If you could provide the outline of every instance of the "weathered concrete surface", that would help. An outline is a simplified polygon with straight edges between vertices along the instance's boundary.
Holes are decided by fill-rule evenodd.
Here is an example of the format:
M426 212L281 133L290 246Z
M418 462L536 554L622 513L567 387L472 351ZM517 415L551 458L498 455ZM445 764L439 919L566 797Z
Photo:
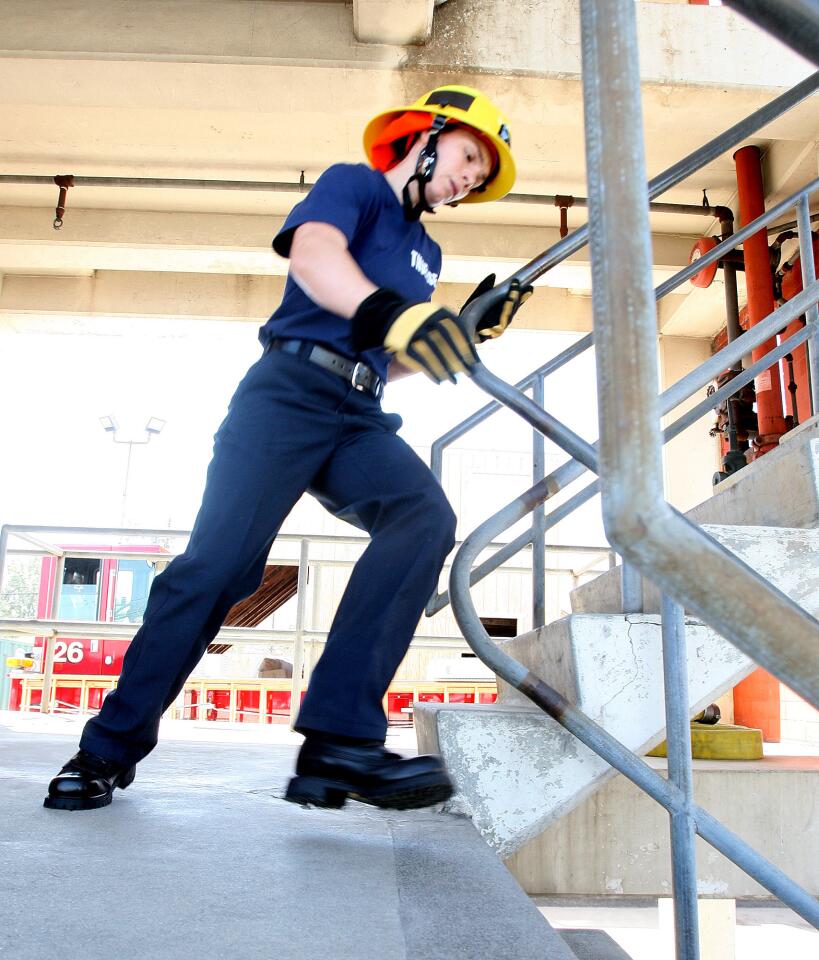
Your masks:
M415 716L420 749L438 750L445 759L459 789L458 809L470 814L484 838L503 856L508 856L580 803L614 773L608 765L515 690L499 680L500 701L494 706L417 704ZM665 737L660 617L645 615L574 615L504 644L504 650L537 674L633 751L644 754ZM696 621L686 622L691 716L754 669L751 661L712 630Z
M353 0L353 17L355 37L359 42L381 44L407 44L424 43L430 36L435 0Z
M670 896L671 890L671 867L668 813L625 778L617 775L595 794L513 855L506 864L529 894ZM819 793L819 756L795 757L773 756L754 762L694 761L694 792L698 803L814 895L819 895L819 818L816 814L816 798ZM697 839L698 889L702 896L741 897L771 896L768 892L704 841ZM665 775L666 760L647 758L647 763Z
M417 703L414 714L419 747L422 752L435 751L442 755L459 791L449 809L468 815L485 840L501 857L507 857L580 802L612 772L610 767L551 718L538 709L514 705L480 705Z
M815 416L782 438L780 446L718 485L713 496L687 512L686 516L698 524L720 526L794 528L814 529L819 527L819 417ZM616 568L577 588L571 593L572 610L578 613L620 612L620 569ZM647 596L646 612L658 612L657 591L645 582L644 591ZM757 550L754 555L764 560Z
M819 529L704 524L703 529L815 617L819 611ZM577 613L618 613L621 609L621 566L607 572L571 593L572 609ZM643 578L644 611L657 614L661 608L661 592L653 582Z
M665 726L662 669L661 617L652 615L573 615L504 643L503 650L545 681L618 739L648 750ZM690 618L686 623L690 711L692 716L748 673L754 666L749 659L710 628ZM528 705L530 700L499 678L499 702Z
M502 0L451 0L436 11L432 41L415 52L369 45L422 42L432 19L433 0L355 0L351 3L301 0L236 3L226 0L211 0L206 7L181 0L144 0L139 18L125 0L85 0L80 10L66 0L51 0L47 3L4 0L4 48L16 52L89 54L115 51L124 58L165 56L254 60L308 60L336 62L348 66L388 61L458 72L476 70L527 75L534 72L576 77L580 68L578 3L524 0L512 6ZM709 29L704 32L701 15L683 5L640 4L636 11L640 42L640 77L666 84L685 83L694 87L727 86L776 87L792 85L810 72L810 65L761 30L727 9L708 11ZM745 49L749 60L724 55L727 50Z
M700 524L753 567L773 579L781 589L794 598L805 586L794 558L801 551L805 564L803 572L806 580L818 563L810 558L811 536L807 531L819 529L819 417L813 417L783 437L780 446L718 485L714 496L688 511L687 517ZM572 609L575 613L619 613L622 609L620 602L620 570L619 566L573 590L571 595ZM646 612L657 613L660 607L658 590L649 582L643 581ZM731 531L731 527L763 528L744 537ZM754 535L765 545L764 551L752 543ZM786 568L780 573L777 567L784 559Z
M5 827L0 842L3 871L3 921L0 925L0 955L18 960L135 958L143 955L169 960L198 960L203 957L309 960L325 956L346 960L427 958L449 960L473 943L481 955L504 960L574 960L573 955L466 820L429 810L391 813L351 802L343 811L303 810L280 799L294 759L295 745L164 742L138 768L136 782L102 810L71 813L43 809L42 799L49 779L75 748L77 738L19 729L20 714L0 714L0 773Z

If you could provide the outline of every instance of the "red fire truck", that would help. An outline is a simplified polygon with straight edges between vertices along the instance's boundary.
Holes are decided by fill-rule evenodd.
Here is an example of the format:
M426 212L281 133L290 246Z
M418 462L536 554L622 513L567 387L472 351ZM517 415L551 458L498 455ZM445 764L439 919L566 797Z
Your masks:
M62 581L55 590L58 562L54 556L43 557L36 618L79 622L140 623L153 579L158 572L156 560L92 558L84 556L90 552L102 554L123 549L109 545L66 545ZM55 641L53 675L89 675L118 677L121 672L123 657L130 641L121 639L81 637L79 627L77 637L61 637ZM20 709L21 679L13 677L8 706L11 710ZM60 689L59 699L69 705L79 706L79 689ZM128 546L128 552L155 555L165 549L152 545ZM33 645L34 658L42 670L44 637L35 637ZM99 709L103 690L91 690L89 708ZM32 691L32 706L39 702L40 691ZM71 556L72 549L83 556Z

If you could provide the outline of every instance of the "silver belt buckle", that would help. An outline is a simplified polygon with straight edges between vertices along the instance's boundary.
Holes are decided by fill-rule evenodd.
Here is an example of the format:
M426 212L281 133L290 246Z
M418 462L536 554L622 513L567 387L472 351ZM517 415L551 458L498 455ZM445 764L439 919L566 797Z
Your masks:
M351 379L351 383L355 390L362 392L369 389L363 378L367 371L366 365L361 362L356 362L353 369Z

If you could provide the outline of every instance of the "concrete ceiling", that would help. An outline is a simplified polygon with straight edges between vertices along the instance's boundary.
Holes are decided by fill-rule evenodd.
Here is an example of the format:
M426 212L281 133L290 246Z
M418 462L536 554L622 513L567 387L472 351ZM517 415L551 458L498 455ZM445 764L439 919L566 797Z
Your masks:
M209 3L5 0L0 57L0 125L4 174L171 178L286 182L313 181L330 162L361 162L360 131L373 112L412 100L438 82L470 82L497 99L509 116L520 175L514 191L541 195L586 193L576 3L521 0L513 5L495 0L359 0L354 3L215 0ZM59 234L52 229L57 190L54 186L0 184L0 320L53 305L54 278L72 278L76 309L115 308L115 297L101 294L114 275L135 299L162 313L154 279L162 272L182 277L201 311L168 292L165 313L202 316L217 283L226 301L237 277L257 278L252 309L266 314L287 266L270 252L270 238L301 192L77 187L70 191L65 223ZM809 73L803 62L722 8L638 2L648 173L654 176ZM551 204L498 203L462 206L430 218L430 230L445 250L441 298L452 301L490 269L510 271L556 241L559 211ZM818 113L814 97L762 130L754 140L764 151L769 200L778 200L817 175ZM587 260L581 252L573 265L556 270L532 301L527 325L580 330L589 325ZM685 262L694 239L717 228L707 217L652 215L657 283ZM722 323L717 285L707 293L686 288L661 313L661 327L680 336L711 336ZM736 203L731 155L720 157L662 199L699 204L705 187L712 205ZM570 228L586 220L583 208L568 211ZM258 319L237 307L229 316Z

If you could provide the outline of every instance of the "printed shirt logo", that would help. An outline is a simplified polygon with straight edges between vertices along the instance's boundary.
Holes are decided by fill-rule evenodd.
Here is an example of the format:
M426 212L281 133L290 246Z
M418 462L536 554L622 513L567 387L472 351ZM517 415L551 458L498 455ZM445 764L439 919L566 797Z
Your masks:
M434 288L438 281L438 274L431 271L427 262L416 250L412 250L410 256L412 267L416 269L424 278L429 285Z

